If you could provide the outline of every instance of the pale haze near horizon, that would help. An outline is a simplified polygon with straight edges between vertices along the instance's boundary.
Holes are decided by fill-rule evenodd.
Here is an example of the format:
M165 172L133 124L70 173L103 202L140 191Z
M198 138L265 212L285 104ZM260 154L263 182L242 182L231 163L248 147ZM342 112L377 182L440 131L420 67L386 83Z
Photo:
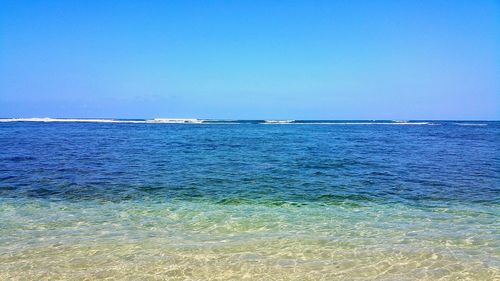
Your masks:
M500 4L494 1L206 1L1 1L0 6L0 117L149 118L160 117L254 119L414 119L500 120L499 44Z

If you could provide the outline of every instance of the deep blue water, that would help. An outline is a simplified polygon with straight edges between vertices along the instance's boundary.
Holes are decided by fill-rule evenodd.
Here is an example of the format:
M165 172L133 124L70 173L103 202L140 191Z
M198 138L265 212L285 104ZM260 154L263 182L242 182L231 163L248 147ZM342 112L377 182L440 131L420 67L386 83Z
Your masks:
M332 204L347 201L360 204L367 201L396 202L427 205L444 204L451 201L498 203L500 183L500 125L496 122L467 122L487 126L461 126L454 122L433 122L437 125L278 125L246 124L222 125L67 123L13 122L0 124L0 197L33 197L51 200L131 200L150 196L159 200L213 200L223 203L250 200L272 202L317 202Z

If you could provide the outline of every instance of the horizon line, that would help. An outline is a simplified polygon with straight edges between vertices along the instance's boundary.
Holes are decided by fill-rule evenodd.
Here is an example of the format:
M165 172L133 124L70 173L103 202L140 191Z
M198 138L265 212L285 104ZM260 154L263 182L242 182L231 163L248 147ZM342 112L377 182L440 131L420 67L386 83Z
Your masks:
M80 120L93 121L111 121L128 120L132 121L137 120L151 121L156 120L160 121L163 120L209 121L292 121L290 122L299 121L386 121L399 122L422 121L473 121L494 122L498 122L500 120L488 119L423 119L419 118L415 119L407 118L380 119L374 118L352 119L304 119L296 118L298 119L290 118L245 118L241 119L235 118L209 118L187 117L164 117L142 118L131 118L109 117L0 117L0 120L25 121L48 121L53 120L68 121L72 120L76 121Z

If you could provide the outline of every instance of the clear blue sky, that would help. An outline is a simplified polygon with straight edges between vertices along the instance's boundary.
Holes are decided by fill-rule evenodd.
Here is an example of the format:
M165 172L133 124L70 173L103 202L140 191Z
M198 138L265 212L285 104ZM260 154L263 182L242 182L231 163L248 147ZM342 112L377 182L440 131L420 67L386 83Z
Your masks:
M166 1L1 1L0 5L0 117L107 117L130 118L172 117L224 118L366 119L500 119L500 1L453 1Z

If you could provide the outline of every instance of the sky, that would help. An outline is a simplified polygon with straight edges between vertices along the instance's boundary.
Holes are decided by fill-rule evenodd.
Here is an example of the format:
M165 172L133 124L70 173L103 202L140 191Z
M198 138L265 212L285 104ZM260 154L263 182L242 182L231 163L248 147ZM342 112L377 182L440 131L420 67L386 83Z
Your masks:
M500 1L493 0L371 1L169 1L21 1L0 0L0 117L149 118L161 117L243 119L413 119L500 120Z

